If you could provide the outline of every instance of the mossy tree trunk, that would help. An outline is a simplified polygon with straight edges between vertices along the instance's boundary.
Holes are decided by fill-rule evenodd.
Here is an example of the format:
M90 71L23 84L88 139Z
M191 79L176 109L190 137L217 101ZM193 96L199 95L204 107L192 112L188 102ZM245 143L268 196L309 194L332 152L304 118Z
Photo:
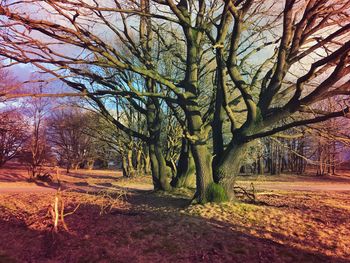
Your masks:
M186 115L190 145L196 170L196 191L195 198L199 203L203 203L207 202L206 197L206 192L209 185L213 182L212 165L212 156L208 148L208 134L209 130L206 130L201 113L201 108L198 101L199 83L198 85L199 77L198 67L202 51L201 47L202 33L190 27L187 24L183 26L187 41L187 65L185 78L181 85L185 90L185 98L183 99L184 111ZM184 13L187 18L187 14L185 11Z
M207 145L197 144L192 144L191 147L194 161L196 169L196 192L195 197L199 203L205 203L210 200L207 200L207 190L211 183L213 183L212 170L211 161L212 163L212 156L208 150Z
M170 179L171 171L170 167L167 166L166 163L164 156L158 143L154 142L153 142L149 144L149 151L151 167L151 171L154 188L154 190L158 191L159 190L167 191L171 189L170 184Z
M212 129L213 151L213 160L212 165L213 171L218 164L224 152L223 130L223 125L225 118L224 109L222 105L223 104L223 100L222 91L219 84L217 86L216 101L215 110L213 119L212 124ZM218 178L216 178L216 174L214 172L214 181L218 183Z
M126 156L123 154L122 157L122 165L123 177L129 177L128 170L128 164Z
M191 188L195 187L195 180L196 182L195 173L195 165L192 153L187 139L183 137L180 155L177 166L177 173L176 175L171 182L171 186L178 188L184 187Z
M143 174L144 170L144 163L142 159L142 149L141 147L137 149L136 156L136 163L137 175L140 176Z
M154 97L148 97L146 101L146 111L147 127L149 134L148 147L151 166L151 171L155 190L170 190L171 169L166 165L166 161L162 149L160 140L161 130L161 123L162 121L160 116L161 108L159 99ZM152 63L153 58L151 56L154 46L151 16L142 16L140 20L139 30L140 40L140 45L142 50L143 58L149 63L146 63L146 68L150 70L154 69ZM157 84L152 78L145 78L145 87L148 92L156 92L157 88ZM140 6L143 13L150 13L150 5L149 0L140 0Z
M171 168L167 166L165 158L162 149L160 140L161 130L160 105L157 99L148 98L147 109L147 122L150 138L148 144L152 175L154 187L155 190L170 190L171 188L170 184L171 172ZM155 86L149 79L147 82L148 87Z
M135 169L133 163L133 151L132 149L128 149L127 154L128 169L128 173L129 177L133 177L135 174Z
M151 165L150 160L149 149L145 149L143 153L142 151L142 160L144 164L143 166L144 168L144 173L148 175L149 174L151 173Z
M217 183L221 185L224 189L229 197L233 199L233 188L235 181L235 177L239 174L243 159L247 150L250 144L246 142L232 141L225 150L224 154L219 164L215 168L215 172L217 180L218 179Z

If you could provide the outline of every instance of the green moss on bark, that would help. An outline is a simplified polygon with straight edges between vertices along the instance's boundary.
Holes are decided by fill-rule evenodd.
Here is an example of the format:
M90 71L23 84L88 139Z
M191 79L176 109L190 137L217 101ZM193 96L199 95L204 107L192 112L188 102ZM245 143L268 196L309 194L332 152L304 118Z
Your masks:
M212 182L214 183L210 183L206 191L206 201L209 202L213 202L218 203L225 202L229 200L226 190L220 185L216 183Z

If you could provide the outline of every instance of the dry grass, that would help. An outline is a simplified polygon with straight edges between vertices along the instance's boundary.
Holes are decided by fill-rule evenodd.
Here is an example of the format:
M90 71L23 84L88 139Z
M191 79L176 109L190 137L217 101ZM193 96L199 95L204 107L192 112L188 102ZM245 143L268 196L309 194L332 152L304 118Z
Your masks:
M55 192L17 192L0 194L0 262L194 262L350 262L350 199L349 192L337 192L263 191L258 194L258 204L240 202L189 206L191 191L180 190L170 194L157 194L146 192L123 190L122 186L129 188L135 185L142 187L149 185L150 178L143 178L135 180L115 178L111 172L93 173L80 171L63 177L64 184L78 187L65 190L62 194L65 204L65 218L69 231L59 228L58 234L52 235L52 219L47 211L55 196ZM74 213L70 214L79 205Z
M231 225L231 229L249 234L256 237L268 239L278 243L309 251L339 258L346 258L350 260L350 200L349 193L313 193L291 192L279 192L275 193L263 193L258 196L258 200L259 204L251 204L243 203L209 204L202 206L198 206L190 207L182 212L193 215L197 215L201 217L227 223Z

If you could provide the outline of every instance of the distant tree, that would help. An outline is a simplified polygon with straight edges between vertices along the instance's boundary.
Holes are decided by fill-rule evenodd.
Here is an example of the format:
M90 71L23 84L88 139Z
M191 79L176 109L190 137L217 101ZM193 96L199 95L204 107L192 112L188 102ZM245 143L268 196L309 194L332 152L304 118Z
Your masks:
M50 102L47 98L29 98L25 103L26 114L28 115L29 123L30 135L25 145L24 150L21 156L21 160L26 164L27 164L31 179L36 179L37 176L42 174L43 170L45 169L45 165L49 165L53 161L52 156L50 145L48 144L46 130L46 119L49 108ZM42 87L38 87L39 91L40 91Z
M4 165L8 161L19 156L28 137L27 129L28 127L26 124L22 115L13 110L8 110L0 113L0 167Z
M7 98L8 95L11 94L15 93L17 89L21 87L21 86L8 69L3 68L3 67L0 61L0 102L2 103L6 102Z
M100 155L112 157L116 162L116 160L120 161L124 177L133 177L135 176L149 174L151 169L150 164L150 158L146 143L140 139L129 135L121 130L105 116L100 114L95 114L93 120L88 127L88 133L99 140L100 149L104 150ZM127 105L120 105L122 109L115 112L115 118L122 123L139 131L143 129L145 125L145 120L143 116L139 114L135 114Z
M321 124L316 124L309 126L310 133L309 136L309 147L312 154L313 166L316 167L316 174L321 176L326 174L333 175L336 173L336 168L340 166L343 161L341 154L343 152L348 151L350 144L350 140L349 123L342 119L331 119ZM329 98L318 105L320 110L326 112L338 110L342 102L341 98Z
M69 109L64 109L53 114L48 122L49 129L48 130L48 139L52 145L55 153L60 163L65 164L68 173L70 168L77 169L84 164L91 168L93 166L94 162L99 156L99 149L98 140L88 133L88 128L91 123L92 115L81 110L68 108Z

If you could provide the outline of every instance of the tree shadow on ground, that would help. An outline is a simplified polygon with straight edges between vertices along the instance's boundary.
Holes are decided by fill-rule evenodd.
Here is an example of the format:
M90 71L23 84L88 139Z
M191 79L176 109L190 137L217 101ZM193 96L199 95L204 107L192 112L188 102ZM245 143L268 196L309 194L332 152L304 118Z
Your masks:
M75 172L65 173L64 172L64 176L74 178L89 179L87 178L98 179L116 180L120 180L120 178L123 178L121 172L119 171L111 171L111 174L116 174L114 175L100 175L91 173L87 173L87 171L79 172L79 171L77 172L73 171Z
M31 181L36 185L40 187L42 187L54 189L58 189L60 185L61 184L56 183L58 182L50 181L46 182L38 180L33 180L35 181Z
M14 163L6 163L4 166L0 167L0 182L21 182L25 181L29 178L28 171L26 166Z
M183 209L187 207L191 204L191 199L182 197L178 197L158 195L156 194L152 191L144 191L138 190L140 191L134 191L135 194L128 197L127 202L134 206L136 206L145 207L159 209L157 208L163 208L167 210L168 208L177 209Z
M0 219L0 240L2 255L15 259L19 262L149 262L307 262L347 262L346 259L336 258L299 249L290 246L277 243L268 239L260 238L233 229L234 225L213 220L180 214L176 212L168 213L157 208L167 204L171 207L181 208L186 202L180 198L171 198L149 195L135 195L129 197L128 201L133 206L126 208L119 207L108 214L100 215L101 209L98 205L83 204L73 215L67 217L66 222L71 232L67 233L62 230L54 237L50 231L51 225L43 225L42 221L27 226L27 222L14 218L8 220ZM139 209L139 205L149 204L149 210ZM46 214L42 210L39 214Z
M26 182L24 181L28 180L28 176L26 175L13 172L12 172L5 170L1 170L0 168L0 182L9 182L7 183L14 182Z

